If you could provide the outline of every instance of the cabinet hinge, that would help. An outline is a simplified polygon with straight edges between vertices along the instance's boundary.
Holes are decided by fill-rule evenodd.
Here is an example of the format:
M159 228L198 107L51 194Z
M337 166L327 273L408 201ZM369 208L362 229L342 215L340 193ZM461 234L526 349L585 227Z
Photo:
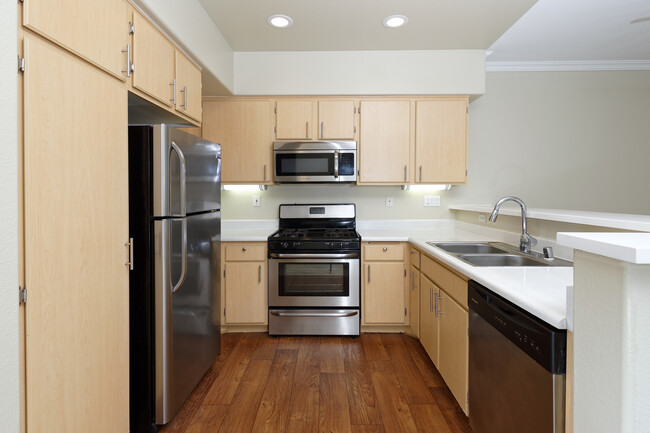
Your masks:
M27 290L28 289L19 287L19 304L26 304L27 300Z
M18 56L18 64L17 62L18 68L18 72L25 72L25 58L23 57Z
M225 317L226 315L226 308L224 308L223 313Z
M134 34L135 30L134 28L134 24L133 23L129 21L128 24L128 34Z
M354 110L354 114L358 113L357 112L357 109L355 105Z
M277 126L274 126L274 133L277 134Z
M404 277L408 276L407 275L407 272L405 268L404 270Z
M404 316L407 316L407 308L405 308L404 311Z
M467 168L465 172L466 176L468 175L468 171Z
M274 113L277 114L277 104L274 108Z
M223 275L224 279L226 276L226 271L224 268Z

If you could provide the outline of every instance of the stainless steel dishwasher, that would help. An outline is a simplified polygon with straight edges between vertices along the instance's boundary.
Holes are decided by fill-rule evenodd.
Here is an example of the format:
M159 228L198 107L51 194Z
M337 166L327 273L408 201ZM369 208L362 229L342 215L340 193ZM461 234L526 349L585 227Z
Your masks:
M474 433L563 433L565 429L565 382L566 360L566 331L557 329L475 282L470 280L468 288L469 320L469 413L470 425Z

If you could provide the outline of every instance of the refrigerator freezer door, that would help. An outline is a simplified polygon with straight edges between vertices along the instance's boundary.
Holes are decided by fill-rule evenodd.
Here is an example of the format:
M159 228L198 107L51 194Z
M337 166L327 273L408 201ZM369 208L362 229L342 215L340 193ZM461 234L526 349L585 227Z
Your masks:
M153 154L154 216L158 217L181 216L211 210L220 210L221 146L167 125L153 125Z
M165 424L176 414L219 353L220 347L220 212L211 212L183 218L154 221L155 279L155 305L156 389L155 394L156 424ZM186 270L184 280L182 275L183 259L182 239L186 227Z

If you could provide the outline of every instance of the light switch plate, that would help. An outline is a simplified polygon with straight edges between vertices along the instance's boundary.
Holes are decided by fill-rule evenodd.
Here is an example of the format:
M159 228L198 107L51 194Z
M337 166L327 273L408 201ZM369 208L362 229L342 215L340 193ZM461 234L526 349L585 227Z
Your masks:
M486 221L486 215L484 214L480 214L479 213L478 218L479 223L485 223Z
M260 195L256 195L254 196L253 197L253 207L260 207L261 205L261 197Z

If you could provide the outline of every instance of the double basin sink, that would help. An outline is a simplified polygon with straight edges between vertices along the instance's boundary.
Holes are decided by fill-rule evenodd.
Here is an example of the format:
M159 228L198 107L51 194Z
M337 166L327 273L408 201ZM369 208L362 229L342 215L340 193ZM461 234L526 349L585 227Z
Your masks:
M511 267L539 266L543 267L554 266L572 266L572 262L556 258L545 258L542 254L534 252L528 253L520 252L517 247L512 246L508 244L497 242L449 242L443 243L427 242L427 244L441 249L453 256L461 260L474 266L485 267L500 267L504 266Z

